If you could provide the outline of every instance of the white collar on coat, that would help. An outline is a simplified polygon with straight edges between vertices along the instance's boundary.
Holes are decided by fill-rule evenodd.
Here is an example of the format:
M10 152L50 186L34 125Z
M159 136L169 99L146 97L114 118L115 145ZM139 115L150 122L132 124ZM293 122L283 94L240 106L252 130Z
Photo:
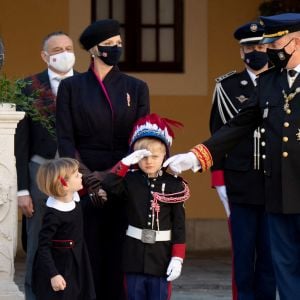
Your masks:
M59 200L58 200L51 196L47 199L46 206L49 207L53 208L60 211L67 212L72 210L76 207L75 202L79 202L80 200L79 194L76 191L73 195L73 197L72 201L68 202L63 202Z

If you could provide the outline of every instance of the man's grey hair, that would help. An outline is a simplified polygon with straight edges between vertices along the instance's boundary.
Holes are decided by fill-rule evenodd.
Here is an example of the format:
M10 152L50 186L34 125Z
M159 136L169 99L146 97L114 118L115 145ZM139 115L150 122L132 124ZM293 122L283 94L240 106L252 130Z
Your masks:
M49 39L55 36L59 36L63 35L69 37L69 35L62 31L55 31L57 32L53 32L47 35L44 39L42 44L42 48L45 52L46 50L47 52L48 44Z

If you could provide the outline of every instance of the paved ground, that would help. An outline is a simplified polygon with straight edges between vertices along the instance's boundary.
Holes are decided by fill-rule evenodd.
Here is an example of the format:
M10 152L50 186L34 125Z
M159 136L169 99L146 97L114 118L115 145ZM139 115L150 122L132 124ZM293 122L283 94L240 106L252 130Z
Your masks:
M174 281L173 290L173 295L172 300L231 300L231 266L230 257L227 255L213 254L215 255L199 254L190 256L184 263L182 275L178 280Z
M189 255L184 264L183 269L182 276L173 282L173 291L172 300L231 300L231 266L230 257L227 255L222 253L212 254L195 253ZM24 292L24 285L23 287L25 269L24 256L18 255L15 264L16 271L15 276L15 280L18 285L20 290Z

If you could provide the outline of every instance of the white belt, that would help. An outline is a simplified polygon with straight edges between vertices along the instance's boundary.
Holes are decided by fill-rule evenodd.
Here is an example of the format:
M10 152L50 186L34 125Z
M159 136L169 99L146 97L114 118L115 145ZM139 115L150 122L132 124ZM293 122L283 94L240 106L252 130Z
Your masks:
M159 241L170 241L171 239L171 230L157 231L149 229L142 229L129 225L127 231L126 230L126 235L136 239L140 240L145 243L149 243L152 244Z
M41 156L37 155L33 155L31 158L32 163L33 162L41 165L49 161L49 159L46 159Z

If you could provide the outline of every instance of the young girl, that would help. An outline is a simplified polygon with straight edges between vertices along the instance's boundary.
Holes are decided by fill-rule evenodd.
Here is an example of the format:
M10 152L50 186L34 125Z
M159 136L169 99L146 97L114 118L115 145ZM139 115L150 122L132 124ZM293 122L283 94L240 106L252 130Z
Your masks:
M103 188L108 192L108 196L115 195L125 200L127 205L127 216L129 225L126 234L123 255L123 267L125 272L127 293L128 300L165 300L170 299L170 281L174 280L180 276L183 261L185 254L185 215L183 202L189 198L189 190L187 184L180 178L169 174L162 169L162 165L165 159L169 154L169 149L172 142L173 133L169 125L171 121L160 117L154 113L139 120L134 129L130 142L130 147L134 152L123 159L103 181ZM127 172L130 166L138 163L138 168L131 172ZM98 195L106 197L101 190ZM180 124L173 121L172 124Z
M37 175L37 182L40 190L49 196L46 205L47 207L39 237L39 244L33 268L33 289L38 300L56 299L73 300L87 300L96 299L88 255L83 238L83 228L81 210L78 203L79 197L77 191L82 188L82 175L78 170L79 165L78 161L68 158L61 158L56 160L52 160L42 165L39 169Z

